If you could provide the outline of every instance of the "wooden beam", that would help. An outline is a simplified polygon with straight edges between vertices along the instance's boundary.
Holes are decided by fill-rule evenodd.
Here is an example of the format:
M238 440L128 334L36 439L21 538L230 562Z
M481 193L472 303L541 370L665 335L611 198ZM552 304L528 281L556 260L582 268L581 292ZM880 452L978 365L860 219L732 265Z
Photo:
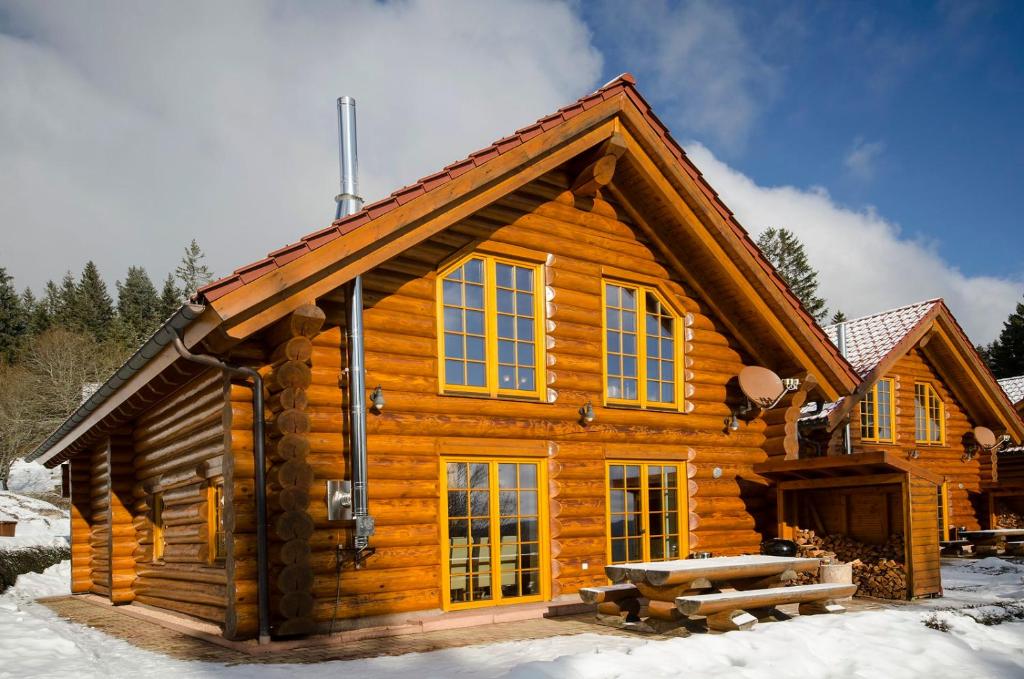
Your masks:
M905 474L891 473L889 474L878 474L808 480L792 481L785 481L778 484L779 489L784 491L814 489L838 488L843 487L858 487L899 483L905 478Z
M572 185L571 190L573 194L579 197L593 197L604 187L612 181L618 160L626 150L626 144L621 134L615 133L591 155L591 160L578 174Z

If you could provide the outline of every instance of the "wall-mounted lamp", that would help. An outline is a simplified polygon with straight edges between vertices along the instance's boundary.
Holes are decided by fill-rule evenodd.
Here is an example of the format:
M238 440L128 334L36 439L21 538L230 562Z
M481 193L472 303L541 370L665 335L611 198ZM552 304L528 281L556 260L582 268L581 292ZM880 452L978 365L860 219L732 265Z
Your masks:
M920 457L920 453L918 449L911 449L908 454L908 458L912 460L916 460Z
M381 385L377 385L371 394L371 405L373 409L379 413L385 408L385 399Z
M591 401L588 400L578 411L580 416L580 422L585 425L593 422L596 416Z
M734 410L730 417L726 418L724 421L728 430L731 431L737 431L739 428L739 423L737 413L738 412Z

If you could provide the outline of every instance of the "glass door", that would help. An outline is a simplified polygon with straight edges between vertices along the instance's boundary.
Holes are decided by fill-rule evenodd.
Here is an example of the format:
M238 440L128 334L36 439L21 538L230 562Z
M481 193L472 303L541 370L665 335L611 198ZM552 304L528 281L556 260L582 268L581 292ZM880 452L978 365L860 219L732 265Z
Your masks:
M535 461L474 459L470 460L445 459L444 464L444 479L445 608L456 608L542 600L546 593L543 555L547 547L542 539L545 518L540 463Z
M628 563L679 559L685 557L686 543L683 522L685 499L680 499L680 482L686 479L684 463L669 463L612 462L608 464L608 511L609 563Z

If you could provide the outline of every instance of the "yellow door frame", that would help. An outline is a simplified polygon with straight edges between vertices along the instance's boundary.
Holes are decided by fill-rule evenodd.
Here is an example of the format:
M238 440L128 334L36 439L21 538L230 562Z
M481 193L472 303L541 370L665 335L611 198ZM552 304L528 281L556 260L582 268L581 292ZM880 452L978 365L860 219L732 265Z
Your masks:
M641 562L650 562L650 521L648 468L652 466L677 466L677 521L680 550L677 558L685 558L689 551L689 520L687 484L687 461L655 460L606 460L605 469L606 492L605 497L606 553L607 563L612 564L611 496L610 470L611 466L641 466L641 474ZM670 560L668 557L660 560Z
M544 459L524 457L488 456L442 456L440 458L440 479L441 555L442 597L441 606L443 610L457 610L545 601L550 598L550 572L549 513L547 486L547 466ZM451 590L447 466L449 462L488 464L489 520L490 531L489 546L491 585L491 598L477 602L451 603ZM540 593L536 595L504 598L501 591L501 539L493 540L495 533L500 539L500 522L498 465L502 463L533 464L537 470L538 538Z

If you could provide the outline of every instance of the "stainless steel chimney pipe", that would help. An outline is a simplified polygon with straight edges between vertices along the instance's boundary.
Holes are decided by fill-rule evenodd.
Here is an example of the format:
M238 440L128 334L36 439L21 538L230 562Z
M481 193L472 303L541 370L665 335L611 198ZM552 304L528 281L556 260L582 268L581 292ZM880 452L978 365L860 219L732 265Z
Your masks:
M847 357L847 322L842 322L837 325L837 347L841 355L845 358ZM852 445L849 415L846 419L843 430L843 453L847 455L852 454Z

